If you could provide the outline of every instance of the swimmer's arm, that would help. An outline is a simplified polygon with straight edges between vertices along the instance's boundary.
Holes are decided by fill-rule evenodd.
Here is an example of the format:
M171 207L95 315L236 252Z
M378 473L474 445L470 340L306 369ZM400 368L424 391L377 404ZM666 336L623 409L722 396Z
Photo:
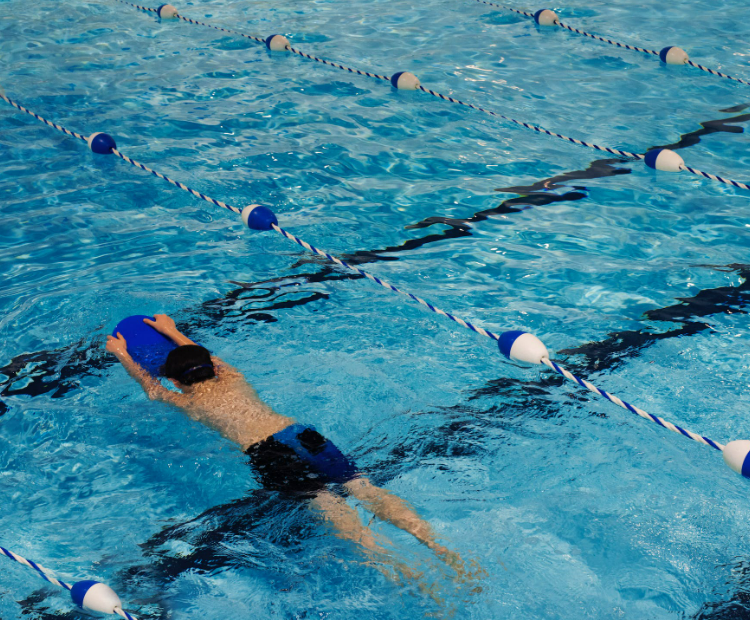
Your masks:
M146 318L143 319L144 323L152 327L171 340L179 346L188 345L195 345L196 343L180 332L177 328L173 319L167 315L163 314L155 314L153 320ZM212 361L216 367L224 372L225 376L243 377L240 372L216 356L211 356Z
M154 320L143 318L144 323L152 327L159 332L170 339L179 346L190 345L195 345L196 343L187 337L178 330L173 319L167 315L163 314L154 314Z
M118 331L116 337L108 336L107 339L106 349L111 353L117 357L131 376L138 381L150 399L164 401L175 405L185 407L186 396L172 392L163 387L157 380L138 364L131 357L127 350L127 342Z
M119 360L128 372L141 386L150 399L169 403L177 406L184 407L187 399L184 395L176 393L167 389L163 386L149 373L133 360L129 353L117 355Z

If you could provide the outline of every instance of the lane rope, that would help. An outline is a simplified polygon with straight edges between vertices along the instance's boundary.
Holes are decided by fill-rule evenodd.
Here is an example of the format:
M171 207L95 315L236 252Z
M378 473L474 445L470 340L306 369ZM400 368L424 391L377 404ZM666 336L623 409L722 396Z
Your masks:
M688 65L713 75L750 86L750 81L735 77L729 75L694 62L689 57L685 50L676 46L668 46L659 51L649 49L623 43L598 35L590 33L565 23L561 21L555 12L549 9L541 9L533 13L516 9L512 7L483 0L475 0L480 3L506 10L532 18L539 26L556 26L574 33L618 47L658 57L664 64L683 65Z
M393 87L402 90L417 90L445 101L481 112L523 128L571 143L632 160L644 160L647 166L659 170L676 172L683 171L741 189L750 190L750 185L714 174L702 172L685 165L681 158L672 151L661 149L665 154L660 160L656 157L649 158L649 153L641 154L606 146L567 136L505 115L425 87L414 74L405 71L397 72L391 77L354 68L336 62L323 59L293 47L284 35L271 35L265 39L181 16L173 5L167 4L154 9L148 9L162 19L179 19L191 24L203 26L250 39L265 44L270 51L286 51L301 57L350 73L390 82ZM540 12L533 14L483 0L476 0L481 3L506 9L537 19ZM676 157L677 165L663 162L670 152ZM124 0L115 1L137 8L145 8ZM656 51L631 48L658 55Z
M10 559L34 570L40 576L48 582L70 592L73 601L79 608L111 614L115 614L127 620L137 620L137 618L122 608L122 604L116 593L104 583L88 580L78 581L71 585L55 577L53 572L37 563L27 559L1 546L0 553Z

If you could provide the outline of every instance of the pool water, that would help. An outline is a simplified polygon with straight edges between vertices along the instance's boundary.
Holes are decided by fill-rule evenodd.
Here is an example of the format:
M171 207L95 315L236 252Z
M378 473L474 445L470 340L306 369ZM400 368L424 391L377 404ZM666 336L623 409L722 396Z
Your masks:
M493 343L318 259L274 233L249 232L238 218L45 126L3 103L0 112L1 196L0 279L0 545L57 570L68 581L93 577L115 588L128 610L142 618L564 618L750 618L748 482L730 471L716 452L644 421L546 371L505 361ZM522 328L539 335L559 362L641 408L721 442L749 438L750 193L692 176L659 172L531 132L420 93L407 92L204 28L159 19L116 2L0 1L0 50L6 95L78 133L109 132L122 152L209 195L240 207L257 201L272 207L287 230L493 332ZM474 2L211 0L177 5L183 15L260 36L281 33L306 52L380 74L411 70L430 88L573 137L636 152L671 144L691 166L747 182L750 88L686 67L674 67ZM422 585L389 579L306 510L261 490L242 454L218 434L147 398L103 349L106 334L128 314L169 312L187 333L241 370L276 411L314 425L355 458L371 479L411 502L450 546L486 571L480 583L457 583L415 539L376 519L371 527L394 542L397 554L423 573ZM684 1L655 9L643 0L615 6L578 1L551 7L570 25L652 49L679 44L699 63L747 79L750 75L750 26L737 3ZM81 618L66 595L21 566L1 559L0 618Z

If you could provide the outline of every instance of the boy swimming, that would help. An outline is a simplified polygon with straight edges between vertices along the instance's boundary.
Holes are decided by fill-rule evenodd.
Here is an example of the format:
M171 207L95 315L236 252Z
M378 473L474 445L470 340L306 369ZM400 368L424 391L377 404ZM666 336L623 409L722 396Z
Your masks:
M402 499L372 483L358 471L354 463L340 452L337 447L313 428L296 423L294 419L279 414L262 401L242 374L179 332L173 320L164 313L143 321L178 345L168 355L163 372L181 392L170 391L132 359L123 336L108 336L106 347L141 385L149 398L171 404L179 408L191 418L213 428L240 447L249 458L265 488L309 499L311 507L333 525L338 536L358 543L368 552L383 558L389 556L377 542L374 533L360 521L358 514L344 499L345 494L354 497L376 516L410 533L463 576L464 564L459 556L438 543L431 527Z

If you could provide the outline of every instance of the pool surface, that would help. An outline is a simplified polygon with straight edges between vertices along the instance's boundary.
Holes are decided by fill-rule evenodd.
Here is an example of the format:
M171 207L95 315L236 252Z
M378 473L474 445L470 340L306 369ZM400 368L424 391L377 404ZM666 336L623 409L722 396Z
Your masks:
M99 579L116 589L127 610L141 618L510 619L750 619L750 482L728 470L717 452L646 422L544 369L506 361L491 342L304 251L275 234L249 231L238 218L46 126L0 101L0 481L2 546L42 563L68 580ZM750 438L750 223L750 193L683 173L669 174L528 131L420 93L403 91L209 29L158 18L116 2L0 0L1 85L8 97L75 132L110 132L122 152L206 194L240 207L257 202L272 206L284 229L494 333L519 328L536 334L564 366L645 410L722 442ZM262 37L281 32L303 51L375 73L413 72L430 88L569 136L634 152L669 145L692 166L746 182L750 179L750 87L575 35L471 0L212 1L176 4L186 16ZM304 509L261 490L241 452L213 431L148 398L104 349L105 335L127 314L171 313L184 331L241 370L276 411L315 426L356 459L372 480L411 502L448 544L488 573L479 583L458 583L414 538L376 519L372 529L394 541L400 557L423 572L423 587L390 579ZM644 0L611 5L579 1L552 7L564 21L591 32L653 49L679 44L697 62L747 80L750 75L748 3L682 1L655 9ZM0 557L0 619L83 618L68 597L23 567Z

